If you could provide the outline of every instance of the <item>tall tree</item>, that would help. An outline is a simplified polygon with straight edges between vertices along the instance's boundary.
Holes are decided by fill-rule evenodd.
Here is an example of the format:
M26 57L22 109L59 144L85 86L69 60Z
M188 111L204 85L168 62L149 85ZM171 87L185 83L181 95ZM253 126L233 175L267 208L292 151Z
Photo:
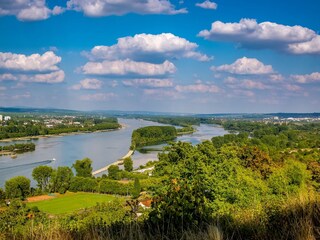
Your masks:
M49 166L39 166L35 168L34 167L32 174L33 179L38 182L38 186L41 190L42 191L48 191L48 185L51 178L53 172L53 168Z
M108 169L108 174L109 178L117 180L120 178L119 173L120 171L119 166L115 165L111 165Z
M138 178L135 178L134 184L134 188L132 193L132 197L134 198L138 198L140 194L141 190L141 187L140 182Z
M92 164L92 160L88 158L85 158L81 160L77 160L72 166L76 171L76 176L83 177L92 177L92 169L93 171L91 164Z
M61 193L62 194L66 192L69 189L72 177L73 177L73 173L71 169L71 168L65 166L63 167L58 167L56 171L54 171L54 173L52 177L52 191Z
M133 162L131 158L129 157L127 158L125 158L123 162L124 164L124 170L130 172L133 170Z
M30 191L30 180L27 178L23 176L18 176L10 179L5 182L5 191L8 198L19 198L24 199L29 195Z

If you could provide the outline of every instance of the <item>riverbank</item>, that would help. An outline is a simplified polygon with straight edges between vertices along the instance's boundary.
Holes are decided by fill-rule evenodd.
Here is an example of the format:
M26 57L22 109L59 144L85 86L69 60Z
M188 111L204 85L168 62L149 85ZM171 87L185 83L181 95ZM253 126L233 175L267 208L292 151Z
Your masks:
M0 151L0 156L13 155L16 153L12 151Z
M28 141L32 140L41 139L52 137L59 137L75 135L79 135L91 133L107 132L119 130L125 127L125 125L121 125L120 123L120 127L115 129L111 129L92 131L74 132L66 133L54 134L42 135L34 136L30 136L14 138L1 139L0 142L5 142L22 141Z
M128 153L118 160L102 168L92 172L92 175L96 175L103 172L107 171L110 166L115 165L119 165L123 164L124 159L125 159L133 155L134 151L133 150L129 150Z

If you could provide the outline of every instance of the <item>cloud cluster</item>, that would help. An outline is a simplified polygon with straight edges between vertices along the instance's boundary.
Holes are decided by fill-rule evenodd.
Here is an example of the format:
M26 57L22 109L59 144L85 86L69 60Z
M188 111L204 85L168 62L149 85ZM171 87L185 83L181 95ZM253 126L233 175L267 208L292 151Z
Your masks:
M108 61L107 60L100 62L89 62L85 64L82 68L84 74L92 75L113 76L145 76L149 77L152 76L159 76L159 77L174 73L176 69L173 63L166 61L160 64L155 64L144 62L136 62L129 59L122 60Z
M44 72L49 71L54 71L58 70L57 64L61 62L61 57L55 55L55 53L51 51L47 51L49 52L45 52L43 55L37 54L33 54L29 56L28 56L21 54L17 54L9 52L6 53L0 52L0 69L9 70L13 70L21 72L32 71Z
M132 37L130 36L119 38L117 44L110 46L95 46L87 56L92 60L105 60L126 59L128 58L137 61L153 61L162 62L167 59L184 58L192 58L201 61L209 61L211 58L196 51L198 45L180 37L176 36L171 33L164 33L156 35L142 33L144 34L138 34Z
M23 21L31 21L44 20L48 18L52 15L56 15L60 14L64 12L64 9L58 6L55 6L52 10L47 7L46 5L46 1L44 0L3 0L5 1L0 1L0 16L12 15L16 16L18 20Z
M83 12L86 16L93 17L98 17L114 15L124 15L129 13L146 14L166 14L170 15L187 13L186 8L179 9L175 9L175 6L168 0L123 0L119 1L109 0L69 0L66 7L55 6L51 9L46 5L46 0L5 0L0 2L0 16L6 16L11 15L16 16L17 19L21 21L36 21L48 19L51 15L57 15L61 14L67 10L71 10Z
M122 81L122 82L124 86L135 87L155 88L163 88L172 87L173 85L172 79L162 79L152 78L149 78L145 79L140 79L126 80Z
M243 57L244 58L237 59L234 63L230 64L225 64L217 67L212 65L211 70L215 72L222 72L234 74L245 75L253 75L270 74L274 73L274 71L271 65L265 65L261 62L255 58L251 58Z
M291 78L295 80L298 83L304 84L307 83L320 82L320 72L314 72L314 73L302 75L291 75Z
M238 43L243 47L251 49L260 48L266 48L289 52L292 54L320 54L320 37L313 30L300 26L288 26L271 22L265 22L259 23L254 19L241 19L239 23L225 23L218 21L213 22L210 30L203 30L197 35L213 41L226 41Z
M152 96L153 100L155 98L159 100L165 100L169 99L176 100L189 98L190 96L187 95L191 94L201 96L201 100L205 94L207 97L207 95L218 94L224 91L219 87L211 83L203 83L199 80L194 83L195 84L183 85L173 85L169 87L165 88L147 88L143 90L143 94L147 96Z
M220 88L215 85L211 84L195 83L197 84L185 85L177 85L175 88L175 89L177 92L194 93L216 93L220 92Z
M266 65L256 59L249 59L244 57L236 60L233 64L226 64L216 67L215 66L211 68L216 74L214 74L215 78L223 84L220 86L222 93L223 91L228 98L240 98L245 99L250 102L259 102L266 104L273 104L283 102L283 100L292 99L292 97L300 97L317 96L319 88L317 89L315 84L320 82L320 72L315 72L308 74L298 75L283 75L274 71L272 65Z
M187 10L185 8L176 10L174 5L168 0L123 0L119 1L109 0L69 0L67 3L67 8L71 10L79 11L83 12L86 16L95 17L107 16L114 15L124 15L128 13L147 14L167 14L171 15L176 14L187 13Z
M59 83L64 81L65 76L64 71L59 69L58 65L61 61L61 57L57 56L54 52L48 51L41 55L39 54L33 54L28 56L23 54L17 54L9 52L6 53L0 52L0 81L14 80L16 81L27 82L50 83Z
M227 77L224 81L224 82L227 86L228 87L234 89L252 89L263 90L270 89L271 87L263 82L256 79L255 80L247 79L242 79L231 77Z
M90 61L80 68L81 72L86 75L94 75L108 78L112 77L125 78L122 82L124 86L143 88L164 88L173 87L173 83L171 77L176 71L176 66L170 61L181 58L191 58L200 61L210 61L212 58L197 51L198 45L171 33L153 34L147 34L144 33L126 37L119 38L116 44L109 46L96 46L89 52L83 53Z
M97 79L87 78L82 80L81 80L79 84L76 84L72 86L71 87L72 90L81 90L79 89L94 90L101 89L103 82Z
M196 6L206 9L210 9L214 10L217 9L217 4L215 2L211 2L208 0L205 1L201 3L196 3Z

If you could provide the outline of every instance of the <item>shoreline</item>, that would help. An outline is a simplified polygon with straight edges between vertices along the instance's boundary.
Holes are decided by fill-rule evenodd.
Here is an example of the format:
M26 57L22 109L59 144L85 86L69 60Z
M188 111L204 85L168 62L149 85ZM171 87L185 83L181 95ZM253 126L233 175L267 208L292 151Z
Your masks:
M93 176L103 172L107 171L110 166L115 165L119 165L123 164L123 161L124 159L129 157L133 155L134 151L135 150L129 150L128 153L121 158L114 162L104 167L92 172L92 174Z
M119 130L126 127L120 124L120 127L115 129L111 129L92 131L74 132L66 133L52 134L33 136L29 136L14 138L1 139L0 142L5 142L3 143L18 141L28 141L38 139L43 139L53 137L59 137L75 135L79 135L91 133L107 132Z

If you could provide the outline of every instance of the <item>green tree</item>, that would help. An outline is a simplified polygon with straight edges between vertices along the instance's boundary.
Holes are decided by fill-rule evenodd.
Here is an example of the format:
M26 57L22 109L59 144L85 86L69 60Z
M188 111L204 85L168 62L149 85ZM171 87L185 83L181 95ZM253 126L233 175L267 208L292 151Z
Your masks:
M130 172L133 170L133 162L131 158L129 157L127 158L125 158L123 162L124 166L124 170Z
M33 179L38 182L38 186L41 190L42 191L48 191L48 185L53 172L53 168L49 166L39 166L35 168L34 167L32 174Z
M65 166L63 167L58 167L56 171L54 171L54 173L52 177L52 191L61 193L62 194L66 192L69 189L72 177L73 177L73 173L71 169L71 168Z
M137 198L139 197L141 191L141 187L140 182L138 178L135 178L133 191L132 192L132 197L136 199Z
M9 198L19 198L24 199L29 195L30 191L30 179L27 178L23 176L18 176L10 179L5 182L5 188L6 196Z
M76 161L72 166L76 171L76 176L81 177L92 177L92 168L91 163L92 165L92 160L88 158L85 158L81 160L76 160Z
M118 180L120 177L119 172L120 174L120 170L118 165L111 165L108 169L108 174L109 178Z

